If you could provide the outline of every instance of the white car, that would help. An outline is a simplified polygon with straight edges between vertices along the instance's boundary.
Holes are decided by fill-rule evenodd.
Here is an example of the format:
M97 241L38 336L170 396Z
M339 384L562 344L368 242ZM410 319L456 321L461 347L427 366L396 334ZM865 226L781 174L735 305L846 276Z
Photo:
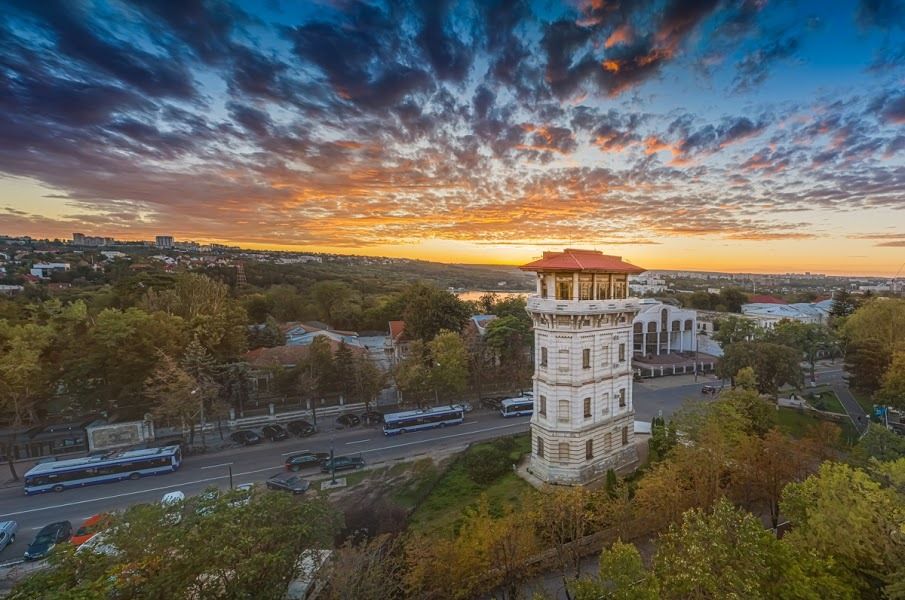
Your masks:
M0 552L15 541L17 530L18 532L18 524L14 521L5 521L0 523Z
M161 500L161 504L167 513L162 520L167 524L172 525L176 525L180 523L182 519L182 507L185 500L185 494L177 490L164 495Z

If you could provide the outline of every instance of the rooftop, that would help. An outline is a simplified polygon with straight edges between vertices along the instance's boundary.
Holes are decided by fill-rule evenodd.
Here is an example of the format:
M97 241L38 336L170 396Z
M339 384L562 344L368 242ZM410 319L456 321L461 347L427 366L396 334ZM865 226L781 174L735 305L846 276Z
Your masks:
M623 261L621 257L610 255L606 255L599 251L578 249L566 249L561 252L544 252L543 258L519 267L522 271L534 271L538 272L553 271L576 271L592 273L596 272L603 273L627 273L634 274L643 273L645 269Z

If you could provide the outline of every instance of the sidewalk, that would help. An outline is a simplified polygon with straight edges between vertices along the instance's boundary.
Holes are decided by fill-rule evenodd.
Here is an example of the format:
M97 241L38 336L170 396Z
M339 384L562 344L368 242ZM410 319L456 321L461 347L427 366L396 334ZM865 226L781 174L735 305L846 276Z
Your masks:
M698 373L696 382L694 374L675 375L645 379L639 382L637 380L634 384L650 390L659 390L690 386L698 384L702 385L707 384L711 384L715 381L719 382L720 378L711 374L704 374Z
M870 419L861 406L853 396L850 391L847 385L843 383L835 383L832 387L853 424L860 435L863 435L868 429Z

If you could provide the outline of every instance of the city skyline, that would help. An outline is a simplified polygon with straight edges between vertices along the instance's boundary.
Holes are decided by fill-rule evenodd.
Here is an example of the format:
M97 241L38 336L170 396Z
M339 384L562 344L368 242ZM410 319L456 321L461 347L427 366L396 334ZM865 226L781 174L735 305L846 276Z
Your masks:
M0 29L0 232L68 240L73 232L135 241L165 235L250 248L398 257L462 263L521 264L549 249L588 247L619 255L646 268L743 272L810 272L894 276L905 261L905 92L905 10L899 2L883 1L824 3L693 0L630 2L314 2L300 7L287 3L190 3L174 8L144 2L94 2L56 6L13 2Z

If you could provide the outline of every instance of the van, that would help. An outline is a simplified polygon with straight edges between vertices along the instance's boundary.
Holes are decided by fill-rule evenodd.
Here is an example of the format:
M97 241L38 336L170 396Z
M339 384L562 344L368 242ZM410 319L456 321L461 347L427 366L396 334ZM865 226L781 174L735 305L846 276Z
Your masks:
M0 552L15 541L17 530L18 532L18 524L14 521L4 521L0 523Z

